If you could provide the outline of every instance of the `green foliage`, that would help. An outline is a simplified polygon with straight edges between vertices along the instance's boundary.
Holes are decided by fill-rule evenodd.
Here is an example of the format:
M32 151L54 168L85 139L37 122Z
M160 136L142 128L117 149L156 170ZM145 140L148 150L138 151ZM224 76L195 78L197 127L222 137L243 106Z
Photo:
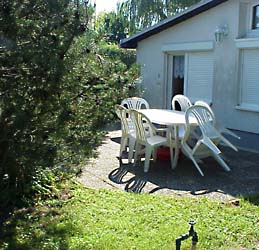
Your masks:
M129 34L132 35L138 31L148 27L166 18L182 11L186 8L200 1L201 0L181 0L183 1L175 0L127 0L122 2L119 8L120 15L126 17L129 22Z
M135 50L123 49L119 48L118 45L114 44L101 43L99 49L99 53L113 60L120 60L129 68L135 64L136 62L136 52Z
M51 175L45 174L54 169L67 169L79 167L92 153L95 146L100 140L102 134L98 129L114 117L113 111L114 104L119 102L128 93L128 87L135 77L135 71L126 67L119 59L111 60L99 54L96 36L89 31L82 35L85 28L82 18L78 11L87 8L80 0L78 10L72 0L57 0L51 1L39 0L27 1L6 0L1 2L0 25L0 56L1 64L0 73L1 77L0 86L0 187L9 197L3 196L6 202L26 196L31 198L33 193L47 194L45 188L50 185Z
M7 187L17 191L24 188L24 184L30 182L39 166L45 167L53 165L57 150L56 146L49 134L58 132L58 127L63 125L55 123L60 114L61 103L60 99L63 89L61 82L65 70L64 57L74 37L78 34L79 19L74 16L69 1L1 1L1 18L0 22L1 32L1 79L0 86L1 100L0 135L0 188Z
M129 21L127 20L127 16L122 14L124 12L117 12L111 11L113 12L106 13L102 13L102 14L98 16L96 23L96 27L95 27L98 34L105 38L106 42L111 43L119 43L121 39L127 38L126 37L128 33Z
M241 199L239 207L203 198L195 198L169 197L146 194L135 194L102 190L98 191L76 187L71 195L65 188L61 193L58 200L51 200L32 209L16 211L13 215L2 227L3 236L0 240L0 249L24 249L28 250L47 249L100 249L104 250L115 249L137 249L141 250L160 249L175 249L175 239L189 230L189 219L197 219L196 229L199 239L197 248L203 250L258 249L259 226L258 217L259 208ZM191 238L182 243L181 249L190 249Z
M105 39L106 43L119 43L121 39L123 39L129 36L134 34L139 31L152 25L166 18L182 11L188 7L200 1L201 0L185 0L181 1L175 0L126 0L122 2L117 4L117 10L107 13L101 13L97 18L95 25L95 29L98 34Z

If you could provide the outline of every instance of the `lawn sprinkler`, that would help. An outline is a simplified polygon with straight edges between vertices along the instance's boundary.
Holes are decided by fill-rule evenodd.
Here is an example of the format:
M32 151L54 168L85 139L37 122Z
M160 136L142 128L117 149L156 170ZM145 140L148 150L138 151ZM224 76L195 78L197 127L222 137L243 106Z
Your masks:
M188 233L184 234L183 234L177 238L175 242L176 242L176 250L180 250L181 248L181 242L189 238L190 237L192 237L192 243L191 250L195 250L196 248L196 247L198 240L198 236L196 232L194 230L194 226L196 223L196 221L192 220L189 221L190 228Z

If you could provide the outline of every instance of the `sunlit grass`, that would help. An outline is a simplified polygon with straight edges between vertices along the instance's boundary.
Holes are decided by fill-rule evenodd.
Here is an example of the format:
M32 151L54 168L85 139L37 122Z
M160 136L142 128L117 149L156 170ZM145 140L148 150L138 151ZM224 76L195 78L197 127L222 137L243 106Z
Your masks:
M259 207L244 200L237 206L212 201L205 198L199 199L184 198L178 197L174 198L147 194L136 194L103 190L98 191L75 186L72 198L64 200L53 200L38 206L32 210L16 211L9 221L4 225L4 235L0 249L76 249L111 250L122 249L141 249L145 250L156 249L175 249L175 239L182 234L188 232L189 228L188 221L193 218L198 221L195 227L199 237L198 249L259 249ZM191 238L182 243L182 249L190 249Z

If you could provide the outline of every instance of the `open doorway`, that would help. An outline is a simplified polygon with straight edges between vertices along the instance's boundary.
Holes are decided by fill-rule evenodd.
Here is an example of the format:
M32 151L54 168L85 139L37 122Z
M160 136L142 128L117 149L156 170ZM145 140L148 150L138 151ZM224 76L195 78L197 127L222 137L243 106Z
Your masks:
M172 99L175 95L180 94L184 94L184 74L185 70L184 67L185 63L185 59L184 55L176 55L178 56L173 56L173 65L172 88ZM175 109L180 110L180 107L177 107L177 104Z
M183 94L184 92L184 64L185 64L183 55L179 55L181 56L174 56L173 59L173 72L172 85L173 95L172 97L178 94Z

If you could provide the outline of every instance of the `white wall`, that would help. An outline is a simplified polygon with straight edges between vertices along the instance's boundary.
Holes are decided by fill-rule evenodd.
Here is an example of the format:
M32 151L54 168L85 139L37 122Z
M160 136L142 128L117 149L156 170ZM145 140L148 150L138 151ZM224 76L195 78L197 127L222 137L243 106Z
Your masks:
M214 55L214 74L212 106L218 120L230 128L250 132L259 133L259 113L238 110L236 107L238 103L239 93L238 63L239 51L236 45L235 39L245 35L245 24L242 23L246 16L246 3L240 9L240 2L250 2L246 1L230 0L175 26L150 37L138 43L137 54L137 61L142 65L143 83L145 87L144 97L148 100L152 108L159 107L164 109L164 85L166 84L165 65L165 53L162 52L162 47L167 44L189 42L214 41L214 32L217 26L227 24L229 28L229 33L228 37L224 39L222 43L217 44L215 43L213 55ZM239 16L240 12L242 14L241 19Z

